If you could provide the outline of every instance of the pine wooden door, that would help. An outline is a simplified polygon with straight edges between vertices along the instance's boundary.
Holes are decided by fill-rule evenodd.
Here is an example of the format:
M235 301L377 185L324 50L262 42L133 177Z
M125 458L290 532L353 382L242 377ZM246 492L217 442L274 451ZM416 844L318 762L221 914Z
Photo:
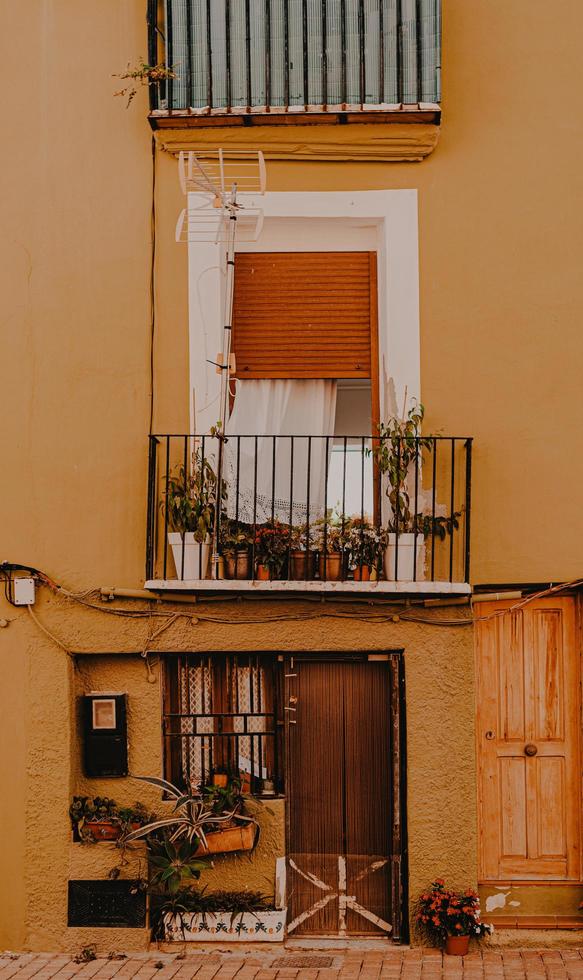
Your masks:
M482 880L580 880L581 775L580 770L580 656L575 599L568 598L547 598L530 603L519 610L476 623L477 653L477 735L479 795L480 873ZM508 602L481 603L477 608L480 618L507 608Z
M296 935L395 934L395 921L392 912L394 888L392 854L394 793L392 787L391 749L394 738L391 733L394 700L391 689L397 666L389 662L316 661L295 659L289 687L293 719L290 712L288 735L288 928Z

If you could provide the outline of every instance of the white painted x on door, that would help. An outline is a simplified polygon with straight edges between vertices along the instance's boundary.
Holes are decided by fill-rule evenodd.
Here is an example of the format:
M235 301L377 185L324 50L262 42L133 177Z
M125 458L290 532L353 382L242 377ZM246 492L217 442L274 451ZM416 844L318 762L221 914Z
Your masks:
M477 616L490 618L476 622L477 672L477 734L479 794L480 874L482 880L578 880L580 876L581 783L580 762L580 652L578 639L576 599L564 597L540 599L512 612L503 612L510 604L498 602L477 604Z

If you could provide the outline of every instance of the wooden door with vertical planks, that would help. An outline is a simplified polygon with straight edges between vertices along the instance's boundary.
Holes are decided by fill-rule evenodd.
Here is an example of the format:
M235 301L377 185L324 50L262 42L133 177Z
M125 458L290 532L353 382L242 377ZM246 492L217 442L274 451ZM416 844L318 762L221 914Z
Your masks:
M393 873L392 856L393 801L391 753L392 749L391 720L392 716L391 671L397 668L387 660L381 662L321 660L295 659L289 686L290 708L288 728L288 929L296 935L385 934L393 929L392 902Z
M479 794L480 869L481 880L580 880L581 785L580 762L580 657L575 600L568 597L539 599L513 612L495 616L510 604L501 602L479 603L477 616L490 617L476 624L477 674L477 742Z

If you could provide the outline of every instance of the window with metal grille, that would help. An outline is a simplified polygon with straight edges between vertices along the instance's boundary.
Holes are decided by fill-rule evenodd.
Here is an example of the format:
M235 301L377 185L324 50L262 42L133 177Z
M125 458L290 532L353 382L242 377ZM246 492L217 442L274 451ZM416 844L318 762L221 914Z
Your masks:
M264 795L283 793L281 694L282 670L277 655L262 653L240 654L189 654L166 656L164 664L164 697L163 730L166 778L178 785L195 791L210 783L215 773L226 773L241 780L243 792Z

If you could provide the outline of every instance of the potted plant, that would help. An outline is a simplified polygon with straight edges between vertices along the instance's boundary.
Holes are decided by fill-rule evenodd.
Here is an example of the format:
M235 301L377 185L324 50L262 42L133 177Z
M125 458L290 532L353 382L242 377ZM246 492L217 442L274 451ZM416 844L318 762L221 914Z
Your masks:
M185 839L175 843L165 836L160 839L148 838L148 862L151 871L150 884L154 888L160 886L171 895L176 894L180 888L200 878L201 872L212 866L206 861L197 858L198 842Z
M290 527L275 520L256 528L254 542L255 548L256 576L259 581L265 581L282 578L290 544Z
M330 581L338 581L342 579L344 570L344 560L347 555L351 523L351 519L329 508L324 518L319 518L315 523L319 556L319 579Z
M229 781L229 775L227 769L222 767L215 767L212 772L211 777L211 783L213 787L226 788Z
M212 791L198 795L183 791L166 780L155 777L135 777L161 789L175 802L171 815L148 823L129 833L124 837L126 843L155 834L160 831L168 835L169 842L173 844L185 838L192 846L194 856L238 850L252 850L258 838L258 826L256 820L241 813L241 801L236 790L227 788L222 795L218 793L224 787L212 787ZM218 833L222 829L233 832L229 836L223 837ZM247 824L252 830L243 833ZM232 823L236 815L237 821Z
M178 580L201 580L207 576L217 500L217 478L209 459L203 456L199 448L192 453L190 469L186 470L183 464L178 465L167 477L163 500L161 504L168 527L168 540L172 550ZM223 486L223 498L226 492Z
M204 890L184 889L170 896L162 896L152 902L155 938L162 941L247 942L282 942L285 935L286 909L277 909L267 897L256 891L220 891L208 893Z
M315 577L315 566L316 554L314 548L314 537L306 524L302 524L291 529L289 578L296 581L311 580Z
M245 580L250 578L250 565L249 548L253 540L252 530L248 525L222 516L220 528L221 550L225 564L226 578L231 579Z
M378 427L379 439L372 451L380 474L387 477L386 494L389 500L391 513L387 528L387 542L384 561L385 577L389 580L399 579L405 581L413 581L415 568L421 569L423 565L424 538L411 511L408 483L411 471L420 461L422 448L431 448L432 437L419 435L424 415L424 405L414 402L404 418L393 416L386 422L381 422Z
M463 892L456 892L446 888L444 879L436 879L431 885L429 890L422 893L417 902L416 921L419 929L430 941L444 946L446 954L462 956L468 953L470 937L480 938L491 933L494 927L481 922L479 900L477 893L470 889Z
M155 815L149 813L144 805L138 803L131 807L119 806L112 798L74 796L69 811L75 837L82 842L115 841L126 835L130 830L135 830L155 819Z
M352 518L348 535L348 545L350 564L353 571L355 581L369 581L372 573L378 570L386 543L386 534L384 530L373 524L365 518Z
M218 785L205 786L202 791L203 799L210 811L216 816L229 815L230 819L217 830L210 829L206 834L206 845L200 845L197 854L212 854L236 851L252 851L256 845L259 835L259 826L253 819L243 816L242 780L238 777L227 777L227 783Z

